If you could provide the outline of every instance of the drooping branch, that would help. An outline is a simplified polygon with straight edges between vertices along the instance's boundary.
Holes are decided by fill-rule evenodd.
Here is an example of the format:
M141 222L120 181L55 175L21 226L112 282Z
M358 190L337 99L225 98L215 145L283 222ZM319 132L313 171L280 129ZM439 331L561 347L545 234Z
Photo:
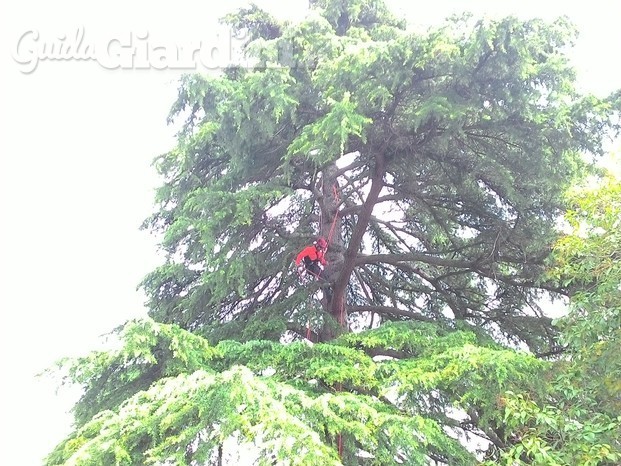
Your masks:
M406 310L391 306L369 305L360 305L348 307L348 312L372 312L376 313L396 316L407 317L413 320L421 321L426 322L433 322L434 319Z

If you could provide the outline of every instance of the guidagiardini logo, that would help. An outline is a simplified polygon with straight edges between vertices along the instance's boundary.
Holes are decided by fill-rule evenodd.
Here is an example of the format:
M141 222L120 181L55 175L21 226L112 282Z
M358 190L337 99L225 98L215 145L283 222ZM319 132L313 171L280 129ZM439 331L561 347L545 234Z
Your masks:
M215 29L208 39L189 41L185 43L177 43L173 40L151 37L148 31L128 32L105 38L92 38L87 35L84 27L78 27L69 33L46 37L37 30L28 30L21 34L16 41L12 55L21 72L25 74L33 73L44 61L88 61L95 62L104 69L113 70L125 69L129 70L144 69L167 70L195 70L201 68L213 70L236 64L241 65L244 59L242 51L245 37L234 34L230 29L222 28Z

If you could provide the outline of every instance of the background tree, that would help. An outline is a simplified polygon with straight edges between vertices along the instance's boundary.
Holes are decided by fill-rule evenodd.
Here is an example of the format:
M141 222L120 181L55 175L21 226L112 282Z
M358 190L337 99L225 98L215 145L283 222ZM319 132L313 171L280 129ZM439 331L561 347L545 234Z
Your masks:
M525 464L558 465L572 464L591 465L615 465L621 460L621 363L618 356L621 348L621 251L621 183L611 172L601 178L590 182L591 187L575 187L569 197L572 207L565 217L570 231L555 245L554 266L550 272L552 277L571 289L571 312L560 320L564 342L568 348L567 358L553 365L550 385L545 400L537 401L521 394L514 394L507 398L506 416L513 429L520 433L520 441L503 456L507 464Z
M182 122L177 148L155 161L166 183L157 192L158 210L144 225L161 234L167 262L144 279L151 319L120 328L120 349L62 363L68 380L85 385L85 394L76 407L76 431L48 457L48 464L223 464L228 456L252 443L258 463L335 464L475 464L479 447L495 458L519 441L507 428L503 414L507 390L539 400L545 395L540 374L550 364L534 356L558 351L556 332L537 304L543 292L562 290L562 285L544 275L545 261L556 238L555 222L564 205L563 192L587 170L580 153L599 154L614 100L579 95L573 88L574 75L563 53L575 35L567 22L453 20L424 34L410 32L377 1L312 1L313 12L300 24L281 24L254 6L226 19L236 28L246 30L252 68L230 67L217 77L189 76L183 79L170 119ZM320 284L301 286L291 266L296 252L320 233L330 238L326 275L334 293L323 309L312 297Z

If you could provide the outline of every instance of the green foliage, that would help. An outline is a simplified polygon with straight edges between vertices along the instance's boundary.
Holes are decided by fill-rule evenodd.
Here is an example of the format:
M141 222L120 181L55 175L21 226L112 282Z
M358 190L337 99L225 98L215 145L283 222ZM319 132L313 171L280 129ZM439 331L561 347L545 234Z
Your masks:
M356 105L350 101L350 94L346 92L341 101L328 102L330 110L321 118L315 122L306 126L300 135L292 143L288 149L289 158L285 158L285 162L298 154L315 154L311 159L318 165L322 165L344 154L347 143L352 136L358 137L365 142L364 127L373 121L369 118L365 117L356 111Z
M585 412L568 406L562 407L538 404L521 394L508 392L505 400L505 420L509 429L514 432L520 432L514 440L516 444L501 454L500 464L515 465L545 465L564 466L574 464L595 466L617 464L621 458L618 439L621 423L621 416L610 416L602 414L596 406ZM555 395L561 400L572 400L572 395L562 392ZM556 385L557 389L562 387L562 382Z
M253 3L250 7L240 9L237 14L228 14L222 20L222 22L229 24L237 31L244 31L248 36L249 41L255 40L259 38L271 39L277 38L281 33L282 25L272 16Z
M593 396L595 405L612 413L621 412L621 401L618 396L621 389L621 364L617 354L621 346L621 264L621 182L611 174L597 181L598 188L592 189L580 189L570 193L574 208L568 212L567 218L572 230L557 245L555 252L556 262L552 273L555 278L569 284L572 288L570 313L560 321L565 341L572 353L574 363L583 389Z
M182 330L177 325L161 326L150 320L128 322L118 334L123 346L118 351L102 352L95 352L85 357L58 361L58 367L63 376L63 383L75 383L85 386L86 390L73 410L77 426L82 426L100 411L117 407L130 396L148 387L159 378L172 376L184 372L191 372L205 366L217 353L201 338Z
M360 28L369 31L388 26L400 28L404 28L405 24L404 20L398 20L387 8L384 2L380 0L353 0L348 1L338 0L311 0L310 5L321 8L322 14L330 23L336 33L341 35L347 33L351 33L352 29Z
M568 194L573 207L567 212L568 232L556 245L551 276L571 287L570 313L558 321L563 330L562 337L568 348L570 359L557 362L547 392L547 399L543 401L534 400L522 393L509 393L506 398L505 418L512 431L517 433L512 446L502 454L503 464L566 465L572 464L597 465L612 465L621 462L621 398L621 365L618 357L621 346L621 269L616 256L621 250L621 237L619 233L621 214L621 182L609 173L602 179L592 180L591 184L598 187L577 187Z
M353 270L362 283L348 288L350 302L373 307L383 322L395 318L389 309L415 309L426 318L443 320L448 312L517 345L526 344L535 352L547 353L557 345L555 329L536 306L543 290L561 291L563 286L550 284L544 273L544 261L556 237L555 222L564 205L563 190L589 169L580 159L580 151L599 153L603 134L615 107L614 101L578 95L573 86L574 74L563 54L576 32L564 19L549 23L508 18L497 21L475 21L467 17L455 19L424 34L410 32L388 12L382 1L313 1L320 13L295 24L278 24L254 6L225 20L250 38L245 51L255 68L229 68L216 77L188 76L181 80L178 99L170 113L173 121L183 118L178 147L155 162L166 183L156 193L160 208L144 225L163 234L167 262L142 281L152 318L198 332L214 343L222 339L279 339L287 329L303 336L306 297L315 290L300 290L295 276L289 273L295 253L316 234L328 235L331 225L337 225L329 253L328 280L348 287ZM391 210L393 220L359 217L372 177L385 186L375 203ZM316 333L329 336L336 317L333 309L316 320ZM350 168L339 173L335 162L342 154L357 153ZM367 240L349 244L355 229L364 230ZM368 258L343 256L349 248ZM370 303L362 289L374 290Z
M574 74L564 54L576 33L566 21L517 20L477 21L464 15L423 33L408 32L380 0L315 0L310 5L319 12L296 24L280 23L254 5L224 19L248 39L244 52L254 67L224 69L219 76L184 76L168 119L181 124L177 147L154 160L164 184L156 192L157 209L143 226L161 235L165 262L142 281L151 320L131 322L120 330L120 348L60 363L67 382L82 385L85 393L75 407L76 430L49 455L47 465L213 464L238 463L231 455L246 451L260 464L473 465L485 457L506 464L562 464L574 455L590 465L618 460L619 413L618 190L612 187L605 202L586 196L568 220L593 225L585 237L573 235L558 242L557 221L570 201L565 191L592 171L581 154L598 155L619 105L619 94L601 100L574 90ZM301 285L291 266L297 252L319 233L331 237L324 283ZM559 330L537 305L546 292L570 292L574 311L561 323L572 360L544 362L535 355L559 353ZM331 285L333 300L319 304L315 294ZM557 269L546 274L550 252L556 242ZM337 160L351 153L351 165L341 168ZM470 451L474 441L483 451Z
M84 386L86 392L75 411L92 413L48 458L46 464L160 464L167 461L182 465L213 461L222 445L229 453L250 450L262 465L274 460L291 460L298 464L350 464L361 460L368 464L426 464L430 455L457 465L475 464L474 457L441 427L448 426L455 431L468 432L468 422L457 422L455 413L478 413L484 420L474 432L485 437L485 430L496 426L497 403L504 390L536 390L534 376L543 365L532 356L508 350L489 342L481 344L473 332L441 329L432 324L395 323L354 335L345 335L332 343L311 345L301 342L285 344L257 340L245 343L224 340L214 347L202 338L173 326L146 320L127 323L120 331L121 347L104 358L99 353L62 364L71 380ZM404 359L379 358L379 349L408 352ZM116 393L117 397L100 397L96 411L92 406L93 392L104 394ZM123 365L123 374L132 374L132 381L112 376ZM347 453L340 459L338 453L339 438ZM75 370L87 365L90 360L89 372ZM158 368L159 378L152 377L152 368ZM366 452L367 460L359 459L360 450ZM437 403L432 408L427 401L433 397Z

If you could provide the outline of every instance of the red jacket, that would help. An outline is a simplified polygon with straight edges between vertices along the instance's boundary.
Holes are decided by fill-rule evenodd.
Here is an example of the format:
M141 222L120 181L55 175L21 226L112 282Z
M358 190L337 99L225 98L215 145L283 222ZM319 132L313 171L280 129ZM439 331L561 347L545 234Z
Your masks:
M318 261L325 266L327 262L326 261L324 255L324 251L317 249L314 245L310 245L303 249L297 256L295 262L297 267L301 262L307 255L311 261Z

